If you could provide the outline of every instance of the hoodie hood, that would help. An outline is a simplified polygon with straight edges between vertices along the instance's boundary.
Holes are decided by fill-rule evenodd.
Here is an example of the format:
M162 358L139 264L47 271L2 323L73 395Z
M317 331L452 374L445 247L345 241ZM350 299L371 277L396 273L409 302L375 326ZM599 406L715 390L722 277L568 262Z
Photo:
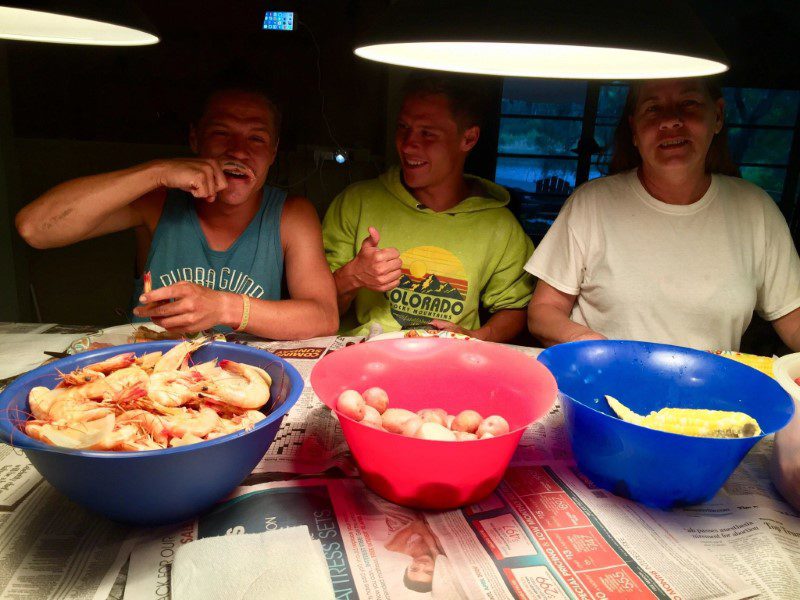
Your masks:
M464 177L470 185L471 189L480 191L475 195L469 196L450 209L441 212L448 214L468 213L504 207L509 203L510 195L506 189L488 180L478 177L464 174ZM401 169L398 165L391 168L379 177L379 181L394 198L415 210L419 209L419 202L402 183ZM422 210L436 214L432 210L425 208Z

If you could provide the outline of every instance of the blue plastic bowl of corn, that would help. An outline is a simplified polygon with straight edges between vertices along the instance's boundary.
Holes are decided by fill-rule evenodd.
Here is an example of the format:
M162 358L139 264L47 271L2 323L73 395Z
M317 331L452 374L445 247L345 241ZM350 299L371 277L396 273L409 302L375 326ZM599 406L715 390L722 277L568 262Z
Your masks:
M632 341L586 341L558 345L544 351L538 358L556 376L568 434L577 466L593 483L620 496L662 509L705 502L715 495L751 448L762 438L783 428L795 412L792 400L776 381L755 369L715 354L676 346ZM637 415L645 416L663 409L704 409L742 412L756 420L761 431L746 437L719 438L698 436L708 424L688 417L688 413L671 411L672 428L680 433L657 430L619 418L606 398L612 396Z

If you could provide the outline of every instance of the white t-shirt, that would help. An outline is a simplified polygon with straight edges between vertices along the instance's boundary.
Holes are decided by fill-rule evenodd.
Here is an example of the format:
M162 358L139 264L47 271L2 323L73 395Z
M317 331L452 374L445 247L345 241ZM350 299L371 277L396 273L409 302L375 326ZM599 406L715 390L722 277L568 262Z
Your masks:
M569 198L546 236L526 265L526 270L564 293L578 296L570 318L612 339L631 339L674 344L702 349L737 349L754 310L770 322L800 307L800 262L786 223L775 202L761 188L741 179L715 174L707 192L700 200L684 207L658 201L645 190L634 170L585 183Z

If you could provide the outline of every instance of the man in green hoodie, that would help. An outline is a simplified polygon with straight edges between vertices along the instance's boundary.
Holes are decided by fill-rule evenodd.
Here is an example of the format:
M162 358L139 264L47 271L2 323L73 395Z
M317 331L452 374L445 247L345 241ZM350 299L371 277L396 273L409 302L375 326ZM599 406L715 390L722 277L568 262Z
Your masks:
M435 328L465 334L485 340L501 342L513 339L525 326L525 312L533 287L533 279L522 269L534 246L508 208L509 193L490 181L463 174L464 162L480 136L478 100L468 86L454 78L426 76L412 78L404 90L404 99L397 123L396 144L401 166L392 168L377 179L352 184L334 200L323 221L323 238L327 260L334 274L343 333L356 335L416 328ZM478 311L482 306L491 316L481 325Z

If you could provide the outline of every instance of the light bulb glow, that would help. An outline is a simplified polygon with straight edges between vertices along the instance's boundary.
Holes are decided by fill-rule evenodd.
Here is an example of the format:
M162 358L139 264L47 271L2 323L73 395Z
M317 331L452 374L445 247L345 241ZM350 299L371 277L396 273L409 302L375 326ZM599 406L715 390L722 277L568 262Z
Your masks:
M720 62L677 54L616 48L542 44L481 42L415 42L371 45L357 48L354 54L367 59L396 65L428 69L502 76L589 79L630 79L673 78L711 75L726 71L728 67Z
M72 44L119 46L132 46L154 44L159 41L158 37L146 32L123 26L87 19L52 13L8 7L0 7L0 38L4 39Z

